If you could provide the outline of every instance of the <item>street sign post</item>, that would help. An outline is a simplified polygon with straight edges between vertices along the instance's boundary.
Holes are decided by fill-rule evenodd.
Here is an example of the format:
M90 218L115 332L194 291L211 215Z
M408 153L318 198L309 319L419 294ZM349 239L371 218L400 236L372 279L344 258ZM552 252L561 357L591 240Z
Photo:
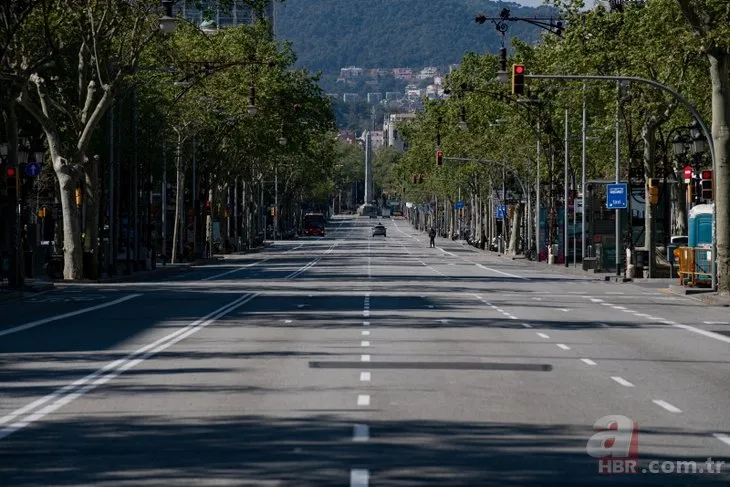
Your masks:
M31 177L35 177L39 175L41 171L41 167L39 163L35 162L31 162L27 164L25 169L26 175Z
M627 184L607 184L607 194L606 209L622 209L627 208Z
M496 215L497 219L504 219L507 213L507 206L505 205L501 205L496 208Z

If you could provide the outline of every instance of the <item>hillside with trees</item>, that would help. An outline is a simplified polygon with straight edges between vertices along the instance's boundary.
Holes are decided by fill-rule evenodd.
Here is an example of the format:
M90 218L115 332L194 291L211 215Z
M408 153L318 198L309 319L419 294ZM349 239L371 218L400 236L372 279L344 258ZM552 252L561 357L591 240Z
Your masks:
M287 0L276 5L276 34L279 39L291 41L298 58L296 66L326 73L338 73L341 67L356 65L362 67L441 66L458 63L467 51L496 53L500 46L500 35L491 23L480 25L473 20L476 15L483 12L488 17L498 17L502 8L509 8L512 15L518 17L549 16L555 12L551 7L525 7L512 3L477 0L443 0L436 2L425 2L421 0L373 0L366 2L343 2L339 0ZM527 23L518 22L510 25L505 44L510 48L512 36L528 43L538 42L542 30Z

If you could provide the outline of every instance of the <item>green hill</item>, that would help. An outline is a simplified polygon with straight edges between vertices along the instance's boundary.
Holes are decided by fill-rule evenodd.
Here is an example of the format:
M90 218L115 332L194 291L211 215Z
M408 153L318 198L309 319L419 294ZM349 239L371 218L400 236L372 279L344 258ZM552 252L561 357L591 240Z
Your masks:
M531 8L509 3L477 0L287 0L282 4L276 4L276 33L278 38L292 41L298 56L298 66L328 73L337 73L341 67L354 66L369 68L444 66L459 62L465 52L497 52L500 46L500 35L490 21L480 26L473 18L482 11L487 17L497 17L503 8L509 8L513 17L549 16L554 11L548 7ZM537 41L543 31L525 22L510 22L506 43L509 49L509 37L516 36L528 42Z

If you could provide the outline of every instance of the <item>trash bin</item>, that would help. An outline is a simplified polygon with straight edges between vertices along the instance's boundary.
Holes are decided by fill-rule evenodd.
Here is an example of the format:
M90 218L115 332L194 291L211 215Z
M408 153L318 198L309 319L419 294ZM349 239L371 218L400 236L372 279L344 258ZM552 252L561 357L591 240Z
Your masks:
M95 253L88 251L83 251L83 277L87 279L97 279L97 270L94 265Z
M636 262L635 267L636 265L636 272L638 273L642 272L644 268L648 267L649 255L649 251L644 249L636 249L635 252Z
M34 259L33 261L34 252L26 250L24 253L24 273L25 277L30 278L34 278Z

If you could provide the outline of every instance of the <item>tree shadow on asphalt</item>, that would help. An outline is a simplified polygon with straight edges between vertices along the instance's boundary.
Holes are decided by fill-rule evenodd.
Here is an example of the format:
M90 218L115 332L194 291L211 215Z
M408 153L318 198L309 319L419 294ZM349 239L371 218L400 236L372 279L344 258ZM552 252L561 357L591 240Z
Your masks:
M727 485L728 477L709 475L598 475L597 460L586 454L586 440L594 433L589 425L509 423L454 421L368 419L370 442L352 442L353 421L336 414L310 414L307 418L292 418L257 415L241 415L176 419L150 415L118 415L101 418L61 417L32 425L0 443L0 484L9 486L68 485L262 485L320 487L349 485L350 469L369 469L371 484L398 487L426 486L459 486ZM708 436L710 432L690 432L668 429L641 429L641 436L661 445L663 437L679 438L691 452L692 437ZM645 458L664 461L687 460L705 461L707 457L653 455L651 443L644 442L640 454Z

